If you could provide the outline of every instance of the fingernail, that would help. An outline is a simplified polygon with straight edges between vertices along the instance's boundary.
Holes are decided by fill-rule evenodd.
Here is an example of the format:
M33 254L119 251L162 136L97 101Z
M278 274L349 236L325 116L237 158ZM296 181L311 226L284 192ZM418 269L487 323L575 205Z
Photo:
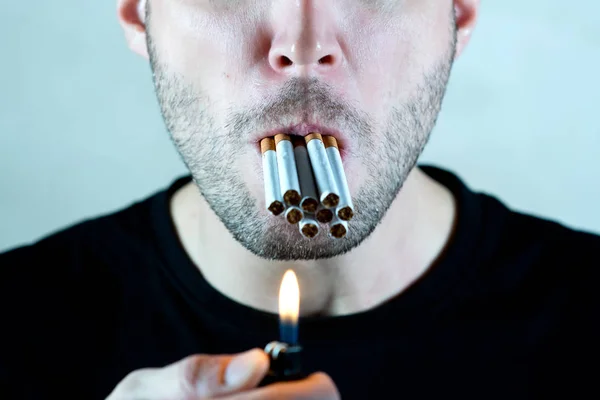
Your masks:
M251 378L258 363L259 359L259 355L257 354L257 350L251 350L235 357L228 365L225 374L225 383L229 386L241 386Z

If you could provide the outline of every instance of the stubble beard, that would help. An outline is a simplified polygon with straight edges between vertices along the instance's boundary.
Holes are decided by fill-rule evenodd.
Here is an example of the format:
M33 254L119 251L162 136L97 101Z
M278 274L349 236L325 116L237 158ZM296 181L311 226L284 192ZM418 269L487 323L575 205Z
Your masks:
M317 80L290 79L276 95L249 109L230 112L223 127L218 125L210 112L212 102L208 95L186 81L184 77L171 72L161 63L148 30L148 47L156 92L166 126L177 149L208 205L237 241L256 256L273 260L309 260L329 258L345 254L362 243L376 229L399 192L426 145L439 113L452 66L456 47L456 32L447 52L432 71L424 76L422 83L408 102L394 106L380 133L374 130L376 124L369 116L333 95L334 90L326 84ZM316 117L323 123L340 128L361 152L352 154L364 169L366 179L353 197L356 212L345 239L335 240L322 233L311 241L302 237L296 227L290 226L282 219L271 216L261 208L262 202L254 196L243 176L241 169L248 166L236 164L233 160L245 158L251 150L248 140L252 133L280 126L282 122L299 113L308 119ZM381 135L381 140L372 141Z

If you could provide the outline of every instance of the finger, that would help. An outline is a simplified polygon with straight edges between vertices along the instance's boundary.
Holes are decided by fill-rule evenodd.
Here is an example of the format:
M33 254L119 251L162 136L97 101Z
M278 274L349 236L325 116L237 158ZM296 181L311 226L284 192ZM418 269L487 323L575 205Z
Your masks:
M236 355L197 355L191 356L163 368L137 370L130 374L116 387L107 400L128 400L141 398L148 399L178 398L203 399L218 396L252 388L258 384L267 372L269 364L268 356L261 350L256 349Z
M197 390L201 398L215 396L223 395L255 388L261 382L268 372L270 361L266 353L260 349L254 349L234 357L229 357L225 366L225 370L221 376L221 381L215 386L211 380L205 380L203 376L199 376L197 386Z
M265 387L231 395L223 398L220 400L341 400L340 395L333 381L327 374L321 373L316 373L303 380L293 382L277 383Z

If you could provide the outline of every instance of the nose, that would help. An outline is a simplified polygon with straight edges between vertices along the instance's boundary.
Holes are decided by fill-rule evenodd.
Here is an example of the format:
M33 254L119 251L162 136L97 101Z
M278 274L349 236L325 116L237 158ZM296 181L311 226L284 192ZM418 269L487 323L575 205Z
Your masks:
M273 39L268 57L270 67L279 74L287 76L296 75L324 75L331 74L338 70L343 60L343 52L337 37L336 22L329 2L318 0L292 0L280 2L278 7L274 14L275 18Z

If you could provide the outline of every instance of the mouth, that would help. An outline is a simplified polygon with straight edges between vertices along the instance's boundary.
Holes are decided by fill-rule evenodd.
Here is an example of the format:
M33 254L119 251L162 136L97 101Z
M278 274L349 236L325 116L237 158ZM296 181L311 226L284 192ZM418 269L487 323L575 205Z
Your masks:
M285 134L292 136L305 137L312 133L319 133L323 136L330 136L335 137L342 157L343 159L346 152L348 141L344 135L340 131L333 128L315 124L307 124L303 123L284 127L278 128L263 132L256 136L252 141L259 154L260 154L260 143L264 138L273 137L278 134Z

